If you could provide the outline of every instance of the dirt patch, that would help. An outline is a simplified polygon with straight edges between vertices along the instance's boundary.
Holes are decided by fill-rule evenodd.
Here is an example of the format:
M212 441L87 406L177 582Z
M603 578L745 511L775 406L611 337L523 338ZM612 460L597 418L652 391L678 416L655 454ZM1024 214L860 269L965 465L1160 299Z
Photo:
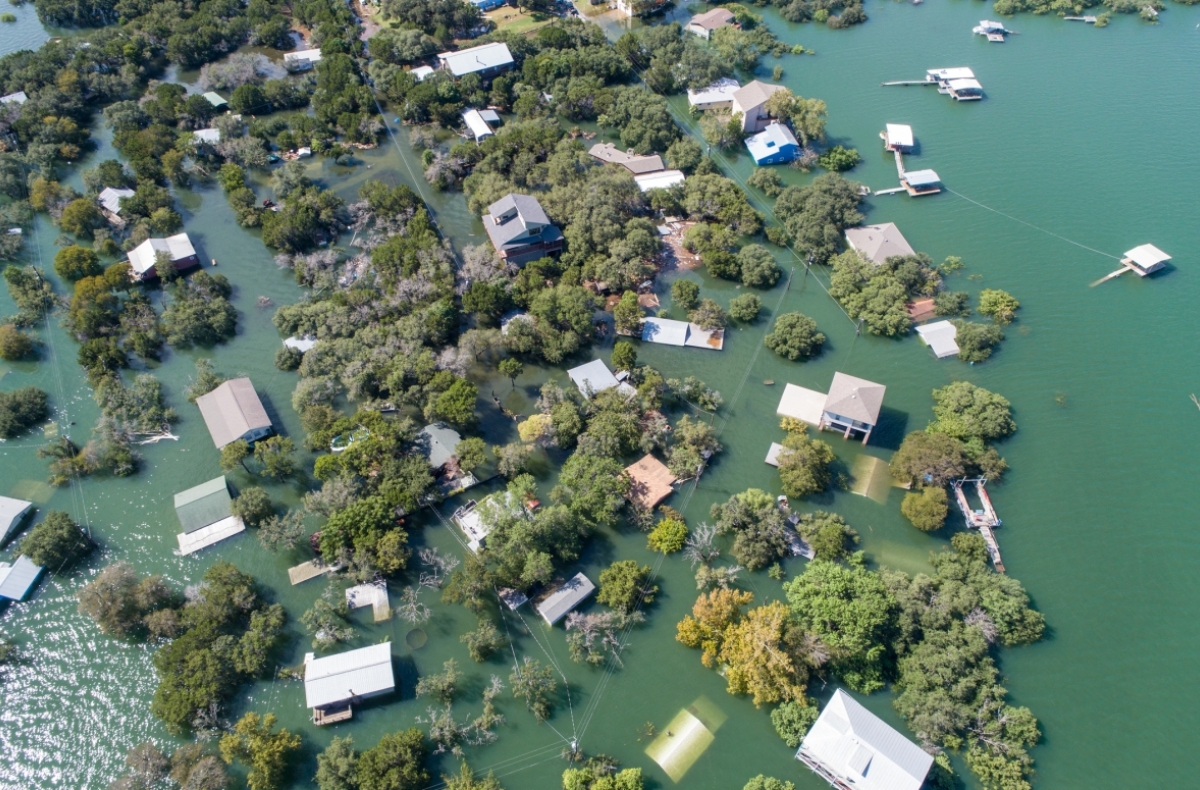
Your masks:
M702 265L700 256L685 249L683 245L683 237L688 228L696 224L695 222L673 221L668 220L662 227L668 228L669 233L660 237L666 248L661 255L663 271L668 271L672 269L691 270L698 268Z

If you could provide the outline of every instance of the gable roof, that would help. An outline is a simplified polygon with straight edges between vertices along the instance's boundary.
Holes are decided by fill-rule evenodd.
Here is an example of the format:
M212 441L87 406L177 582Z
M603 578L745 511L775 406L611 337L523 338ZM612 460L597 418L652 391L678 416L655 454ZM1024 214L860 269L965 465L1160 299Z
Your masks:
M208 393L197 398L196 402L218 450L252 431L270 427L271 422L249 378L243 377L227 381Z
M827 412L871 425L876 425L886 389L885 386L839 372L835 372L823 409Z
M438 423L425 426L414 439L414 443L428 460L431 467L437 469L443 466L453 458L457 447L461 440L461 435L444 424Z
M884 264L889 257L914 255L916 253L894 223L848 228L844 233L850 246L868 259L878 264Z
M929 346L937 358L942 358L957 355L960 350L956 342L957 327L949 321L940 321L916 327L916 330L922 341Z
M688 98L691 105L718 103L731 101L732 97L741 87L739 82L732 78L722 78L699 90L688 89Z
M186 232L165 238L154 238L148 239L128 253L128 259L135 274L141 275L154 269L157 261L157 253L162 252L168 253L172 263L188 259L197 254Z
M42 566L35 565L26 555L22 554L11 565L7 563L0 563L0 597L16 601L24 600L29 591L33 587L43 570Z
M754 80L732 94L732 99L735 104L745 109L759 106L763 104L777 91L784 90L786 86L765 83L758 80Z
M588 152L590 156L603 162L620 164L632 173L636 175L651 173L663 170L664 166L662 158L658 154L646 155L638 155L617 149L614 143L597 143L591 147Z
M123 198L129 198L135 196L135 191L131 189L126 189L107 187L98 194L98 201L105 210L115 214L119 214L121 209L119 201Z
M498 42L473 47L455 52L444 52L437 55L441 64L456 76L460 76L513 64L514 60L510 51L505 43Z
M0 496L0 543L6 540L24 517L33 507L32 502L8 497Z
M628 497L634 504L648 511L673 492L673 485L678 479L665 465L651 454L646 455L625 469L632 483Z
M395 682L391 658L391 645L389 641L379 644L313 659L306 662L304 675L306 707L317 708L348 701L354 698L376 694L395 689Z
M616 387L620 383L602 359L596 359L588 363L570 369L567 374L585 396Z
M495 133L482 115L478 109L468 109L463 112L462 116L464 123L477 142L486 137L491 136Z
M174 505L184 533L190 533L215 523L232 515L231 500L225 476L221 476L174 495Z
M219 107L227 104L227 101L216 92L207 92L201 95L214 107Z
M285 63L314 63L319 62L322 58L321 49L309 49L307 50L295 51L285 53L284 58Z
M906 171L903 177L905 182L914 187L935 185L940 183L940 179L937 173L931 169L914 171Z
M537 231L543 228L552 227L550 220L535 197L523 194L511 193L488 206L488 213L483 216L482 221L492 243L498 250L531 231ZM558 235L556 227L553 232L541 234L553 237ZM511 215L504 219L506 214Z
M693 16L689 22L688 27L694 25L705 29L712 30L722 27L729 24L734 20L735 16L732 12L725 8L717 8L707 12Z
M575 608L593 593L596 589L594 583L582 573L578 573L540 603L537 607L537 611L541 614L548 624L553 625L559 620Z
M219 129L215 128L197 129L193 134L193 140L201 142L211 144L219 143L221 138Z
M1124 256L1143 268L1150 268L1158 264L1171 260L1171 256L1151 244L1143 244L1126 252Z
M842 689L837 689L805 737L797 753L797 758L811 764L815 762L838 778L862 790L919 790L933 762L933 758L860 704Z

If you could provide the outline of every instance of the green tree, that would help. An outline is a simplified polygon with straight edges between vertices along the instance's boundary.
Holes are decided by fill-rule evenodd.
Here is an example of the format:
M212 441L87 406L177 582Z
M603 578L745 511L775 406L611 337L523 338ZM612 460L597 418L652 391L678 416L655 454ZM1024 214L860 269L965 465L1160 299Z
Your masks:
M196 361L196 376L190 382L185 391L188 401L193 403L201 396L210 392L224 382L224 378L216 373L211 360L199 357Z
M795 785L791 782L759 774L748 781L742 790L795 790ZM797 703L787 702L779 708L790 705L799 707ZM816 716L814 712L813 720L815 721ZM809 708L801 708L801 710L808 710ZM799 746L799 739L795 745ZM774 719L774 711L772 716Z
M637 562L632 560L615 561L600 573L600 589L597 595L597 601L619 611L630 612L641 602L651 603L658 588L648 583L651 573L650 566L638 566Z
M130 563L118 562L105 567L91 580L76 592L80 612L89 615L105 634L123 639L133 639L145 633L150 616L157 611L166 609L176 602L176 598L161 576L151 576L140 580Z
M42 522L33 527L19 545L19 551L36 564L57 573L67 569L78 560L90 552L94 545L86 533L67 513L60 511L50 511Z
M947 494L944 488L938 487L927 487L918 492L910 492L906 494L901 504L901 512L914 526L923 531L930 532L940 529L944 524L949 511Z
M688 320L706 330L712 330L723 329L726 324L726 316L720 305L711 299L706 297L701 299L696 308L688 312Z
M943 433L930 433L923 430L908 434L890 462L889 469L894 478L909 485L932 485L936 487L946 486L950 481L964 476L968 462L964 447L959 440Z
M680 518L665 518L657 524L653 530L648 534L648 545L651 550L665 554L671 554L683 549L689 532L687 526Z
M482 438L475 437L469 437L460 441L455 450L459 468L466 472L471 472L483 464L486 459L486 445Z
M359 753L354 747L352 737L339 738L335 736L328 747L317 756L317 771L315 780L320 790L358 790L358 780L357 776Z
M475 419L474 409L478 392L475 385L464 379L456 379L453 383L444 391L434 397L427 406L426 413L427 417L434 419L440 419L459 426L471 425Z
M754 243L745 245L737 254L743 286L768 288L774 286L782 273L773 256L764 246Z
M771 720L776 731L790 749L798 748L805 735L815 722L819 714L819 710L806 699L802 701L788 701L784 702L771 712Z
M785 494L790 497L806 497L828 489L831 477L830 466L836 458L832 449L827 443L810 437L805 432L790 432L783 442L784 450L779 454L778 459L782 488Z
M244 470L250 472L244 461L251 455L250 445L244 440L239 439L225 445L221 450L219 463L223 471L231 471L240 464Z
M679 279L671 284L671 293L673 304L686 311L694 309L699 304L699 296L700 290L698 285L692 281L683 279Z
M504 359L499 362L498 367L499 372L510 379L512 384L513 389L515 389L515 380L523 373L524 369L523 363L517 359L509 357Z
M231 502L231 511L233 515L242 519L248 526L256 527L269 518L275 513L275 507L267 492L260 487L250 487L242 490L238 496Z
M941 433L965 441L976 439L991 441L1004 438L1015 432L1017 427L1012 418L1010 404L1005 398L968 382L955 382L933 391L935 421L928 427L931 433Z
M783 223L788 235L793 241L793 246L802 253L810 253L816 263L825 263L837 253L844 229L863 222L863 215L857 210L861 199L856 185L835 173L827 173L815 178L810 185L787 187L776 200L774 211Z
M632 291L625 291L618 302L613 308L613 316L617 332L629 334L639 334L643 313L637 298L637 294Z
M553 708L553 702L557 689L557 683L554 678L553 671L550 667L543 667L538 660L525 656L522 663L514 665L509 681L514 697L524 700L528 708L539 722L548 720Z
M729 314L732 319L745 323L753 322L758 316L762 307L761 299L756 294L746 293L733 298L729 305Z
M840 515L821 511L802 514L796 526L802 537L807 541L814 551L816 558L832 562L842 561L848 558L852 547L859 542L859 537Z
M561 470L558 483L550 494L555 503L565 504L573 514L588 523L599 525L608 525L614 523L619 512L624 505L630 486L629 480L619 463L613 459L582 454L576 451L564 464Z
M637 355L635 347L629 341L619 340L614 345L611 361L613 366L616 370L632 371L636 367L637 361Z
M13 324L0 325L0 359L8 361L18 361L24 359L30 355L34 348L34 344L30 337L22 332Z
M862 157L857 150L853 148L847 149L838 144L821 155L818 161L821 167L834 172L843 172L856 166L862 161Z
M423 765L428 753L424 735L418 728L412 728L383 736L376 746L363 752L358 759L358 790L419 790L428 784L430 777Z
M747 180L748 186L760 189L769 197L775 198L782 192L784 188L780 177L776 171L772 169L763 167L764 168L756 168Z
M814 320L798 312L784 313L778 317L772 330L765 338L765 344L771 350L793 361L802 358L808 358L819 352L826 339L825 335L817 330L817 325Z
M232 732L222 737L220 743L221 755L227 764L238 762L250 768L246 781L250 790L275 790L283 785L291 754L300 746L301 738L285 729L275 731L276 717L270 712L263 717L254 712L247 712L235 725Z
M55 271L60 277L73 282L85 277L89 277L101 274L104 270L99 261L99 257L92 249L76 245L71 245L62 249L55 255L54 266Z
M478 662L484 661L506 645L507 641L497 628L491 619L479 619L477 628L461 636L459 640L465 644L472 659Z
M971 363L982 362L990 357L996 345L1004 339L1004 335L1000 327L995 324L987 324L960 320L956 319L952 322L956 329L955 341L959 348L958 358Z
M476 777L465 762L461 764L459 773L455 775L442 775L442 779L445 784L445 790L503 790L499 780L490 772L485 776Z
M294 444L290 438L279 436L273 436L266 439L260 440L255 443L253 452L255 460L262 464L262 474L271 478L281 479L292 475L295 471Z
M43 391L34 387L25 387L11 392L0 391L0 437L7 439L17 436L46 419L49 415L49 396Z
M92 201L85 198L80 198L70 202L63 208L60 220L60 226L64 232L70 233L78 236L90 236L93 230L101 226L103 222L102 216Z
M1020 303L1010 294L1000 289L984 289L980 292L978 310L981 314L991 317L997 324L1006 325L1014 319L1016 310L1020 307Z

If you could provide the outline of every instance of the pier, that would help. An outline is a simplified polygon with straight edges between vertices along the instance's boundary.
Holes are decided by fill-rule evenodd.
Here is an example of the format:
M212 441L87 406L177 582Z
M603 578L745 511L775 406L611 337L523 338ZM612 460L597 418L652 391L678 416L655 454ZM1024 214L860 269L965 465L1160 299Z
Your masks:
M1087 16L1069 16L1063 17L1064 21L1080 21L1089 24L1095 24L1097 20L1097 16L1089 15Z
M936 86L938 83L927 80L902 80L900 81L891 81L881 83L881 86Z
M995 510L985 489L986 478L963 478L952 483L956 501L962 511L967 527L979 530L985 541L988 553L997 572L1003 573L1005 570L994 531L1002 523ZM983 507L981 510L972 509L962 488L964 484L974 484L977 495Z

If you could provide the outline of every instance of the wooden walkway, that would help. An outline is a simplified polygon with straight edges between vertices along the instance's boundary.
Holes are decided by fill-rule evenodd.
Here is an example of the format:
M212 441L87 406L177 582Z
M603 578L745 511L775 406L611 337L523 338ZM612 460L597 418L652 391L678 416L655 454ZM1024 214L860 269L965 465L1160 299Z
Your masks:
M388 620L391 614L386 584L385 582L377 582L364 584L349 588L345 591L347 606L352 610L367 606L373 607L374 622L382 622Z
M997 514L985 489L986 478L965 479L953 481L952 485L956 500L963 514L967 527L979 530L985 541L989 555L996 570L1001 573L1005 571L994 529L1002 523ZM983 507L982 511L971 508L963 490L963 484L975 484L977 494Z

